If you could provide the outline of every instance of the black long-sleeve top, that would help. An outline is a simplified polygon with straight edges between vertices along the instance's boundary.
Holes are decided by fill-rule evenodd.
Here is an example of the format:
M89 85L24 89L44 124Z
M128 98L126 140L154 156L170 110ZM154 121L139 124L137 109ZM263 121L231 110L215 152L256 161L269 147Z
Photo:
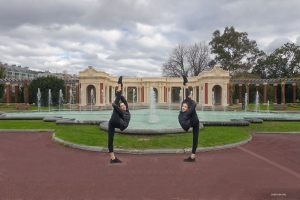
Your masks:
M121 131L125 130L128 126L130 121L131 116L129 111L128 104L124 96L121 96L121 100L125 105L126 106L126 110L122 110L119 106L114 103L112 105L114 109L114 113L115 111L120 117L120 129Z
M199 122L198 116L195 109L196 109L196 105L195 101L191 100L191 105L190 105L188 110L184 112L180 111L178 117L179 122L182 128L187 132L191 126L192 126L196 123L197 119ZM184 103L183 101L182 105Z

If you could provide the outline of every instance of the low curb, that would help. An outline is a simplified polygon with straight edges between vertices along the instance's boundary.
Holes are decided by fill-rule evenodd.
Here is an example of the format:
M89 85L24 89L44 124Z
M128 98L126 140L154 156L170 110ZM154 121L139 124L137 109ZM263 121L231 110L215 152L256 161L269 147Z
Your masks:
M147 149L143 150L139 149L130 149L118 148L114 148L114 152L116 153L131 154L172 154L187 153L191 153L191 148L168 149ZM52 139L62 145L73 148L85 150L92 151L107 153L108 153L108 148L99 146L91 146L76 144L66 141L56 137L55 133L52 134ZM253 136L249 135L251 136L248 139L235 143L217 146L209 147L201 147L197 148L196 152L203 152L210 151L219 150L237 147L245 144L251 141Z

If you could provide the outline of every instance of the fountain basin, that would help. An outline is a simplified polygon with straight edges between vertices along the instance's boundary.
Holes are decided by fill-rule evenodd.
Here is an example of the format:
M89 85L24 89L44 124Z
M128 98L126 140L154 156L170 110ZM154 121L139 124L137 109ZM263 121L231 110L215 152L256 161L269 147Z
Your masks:
M241 111L237 112L233 111L197 111L198 116L201 123L200 129L204 126L247 126L251 123L261 123L264 121L300 121L300 113L287 113L279 112L281 113L265 112L247 112ZM90 111L77 111L67 110L65 111L50 111L39 112L35 111L19 112L14 112L0 113L0 119L42 119L45 121L54 121L58 124L95 124L100 125L100 128L104 130L108 130L107 122L108 122L112 114L112 110ZM157 109L155 115L159 116L159 121L155 123L148 123L150 109L140 109L136 110L131 110L131 120L127 129L123 131L116 129L116 132L128 134L164 134L168 133L172 134L184 132L178 122L179 110Z

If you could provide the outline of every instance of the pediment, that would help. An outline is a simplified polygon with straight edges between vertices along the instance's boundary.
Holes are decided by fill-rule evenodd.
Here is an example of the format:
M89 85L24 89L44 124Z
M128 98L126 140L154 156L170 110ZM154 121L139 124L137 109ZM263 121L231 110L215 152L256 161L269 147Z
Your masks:
M205 71L199 74L200 77L200 75L203 76L229 76L229 72L222 69L221 66L217 65L214 68L208 71Z

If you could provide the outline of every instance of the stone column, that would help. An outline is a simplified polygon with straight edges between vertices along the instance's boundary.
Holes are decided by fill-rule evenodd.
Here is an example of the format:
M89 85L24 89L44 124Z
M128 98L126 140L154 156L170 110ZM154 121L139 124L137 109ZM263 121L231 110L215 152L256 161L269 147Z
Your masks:
M18 99L19 85L17 84L13 85L15 86L15 103L18 103Z
M6 84L6 92L7 102L9 105L10 101L10 94L11 96L10 84L8 81Z
M266 105L267 101L267 83L263 83L263 105Z
M149 103L149 89L148 82L145 88L145 94L144 92L145 96L145 103Z
M277 84L273 84L273 104L277 104Z
M109 104L109 86L105 86L105 92L106 96L105 99L105 104Z
M128 89L127 87L124 87L124 90L123 95L125 92L125 97L127 101L128 98L128 91L127 93Z
M199 84L198 91L199 104L201 104L201 86Z
M162 88L161 83L159 83L158 92L157 104L158 103L163 103L163 92Z
M140 93L139 95L140 92L139 91L140 89L137 85L136 90L136 99L135 97L136 103L139 103L139 97Z
M242 84L239 84L238 87L238 94L239 100L239 104L242 104Z
M285 83L281 83L281 104L285 104Z
M77 83L75 83L76 91L76 102L75 103L79 104L80 93L79 84Z
M293 103L296 103L296 83L294 83L292 84L293 96Z

